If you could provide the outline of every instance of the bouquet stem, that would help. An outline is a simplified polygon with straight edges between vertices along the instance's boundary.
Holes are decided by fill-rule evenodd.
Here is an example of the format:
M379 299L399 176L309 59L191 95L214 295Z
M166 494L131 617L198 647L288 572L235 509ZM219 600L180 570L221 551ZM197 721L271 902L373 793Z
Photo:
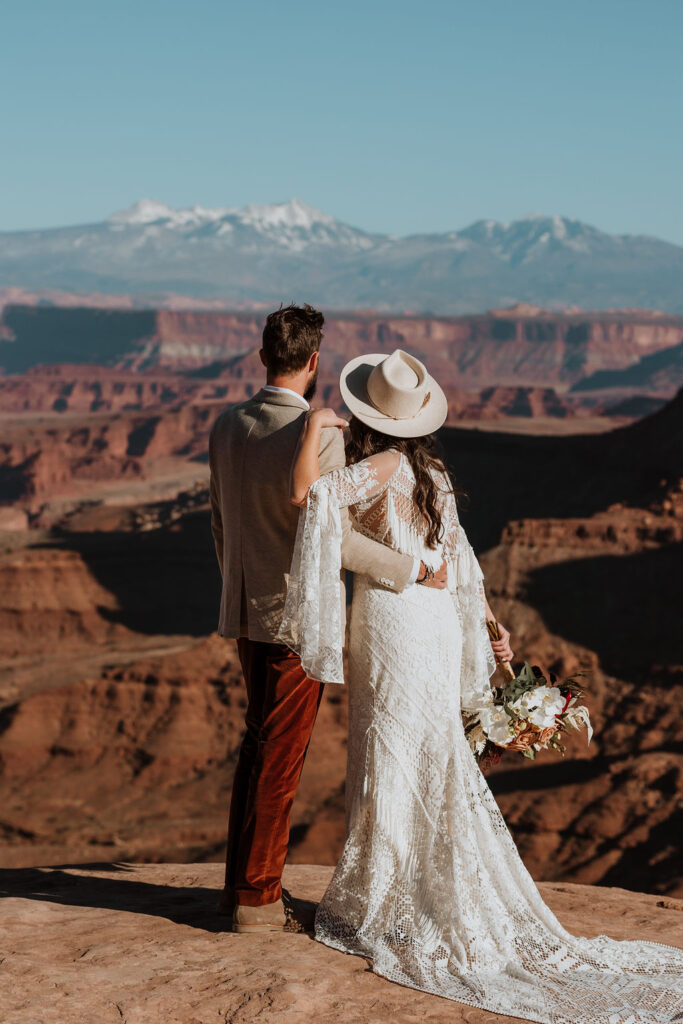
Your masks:
M489 635L492 640L501 640L497 622L487 619L486 622L487 628ZM499 664L505 675L511 680L516 678L516 674L509 661L501 661Z

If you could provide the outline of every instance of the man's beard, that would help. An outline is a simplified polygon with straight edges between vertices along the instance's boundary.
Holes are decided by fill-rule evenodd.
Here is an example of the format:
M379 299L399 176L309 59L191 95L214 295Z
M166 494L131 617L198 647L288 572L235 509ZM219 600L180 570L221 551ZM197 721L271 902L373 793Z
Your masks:
M304 393L304 397L309 403L315 395L316 391L318 375L318 369L316 366L316 369L311 377L308 381Z

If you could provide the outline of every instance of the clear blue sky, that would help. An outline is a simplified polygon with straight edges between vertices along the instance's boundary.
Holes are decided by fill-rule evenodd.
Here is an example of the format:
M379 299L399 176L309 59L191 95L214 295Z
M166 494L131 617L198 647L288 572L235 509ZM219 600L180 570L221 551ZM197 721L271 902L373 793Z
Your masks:
M683 244L683 0L353 0L24 0L5 0L0 41L0 231L98 220L146 195L174 205L240 205L298 197L356 226L395 234L456 229L484 216L507 221L532 211L573 216L611 232L648 233Z

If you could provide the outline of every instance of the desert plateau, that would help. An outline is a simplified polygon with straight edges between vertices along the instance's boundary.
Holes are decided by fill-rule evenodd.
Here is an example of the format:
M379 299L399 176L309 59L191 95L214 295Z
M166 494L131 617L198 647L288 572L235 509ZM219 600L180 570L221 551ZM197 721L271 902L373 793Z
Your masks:
M103 1024L163 1022L170 1024L198 1024L214 1020L237 1024L266 1021L278 1024L314 1019L322 1024L334 1024L341 1016L360 1024L415 1024L418 1020L433 1024L523 1024L519 1019L488 1012L393 984L370 972L363 957L343 956L306 935L283 934L252 936L229 934L215 911L215 894L222 880L218 864L139 864L121 863L7 871L1 883L3 928L12 940L12 951L2 966L9 983L0 994L0 1011L6 1024L40 1020L42 1024L89 1024L95 1020ZM620 889L562 883L540 883L542 896L570 932L590 936L604 930L616 938L631 938L635 928L641 938L683 945L683 903L672 898L636 894ZM292 864L285 869L284 884L305 899L318 901L332 872L330 868ZM43 941L37 950L33 936L39 930Z

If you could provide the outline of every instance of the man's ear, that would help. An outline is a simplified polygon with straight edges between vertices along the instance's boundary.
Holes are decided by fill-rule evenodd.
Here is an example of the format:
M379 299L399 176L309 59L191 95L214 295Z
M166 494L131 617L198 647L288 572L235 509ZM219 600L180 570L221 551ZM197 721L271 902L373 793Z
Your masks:
M308 369L310 373L315 372L318 364L319 356L319 352L315 351L312 355L310 359Z
M262 347L259 351L259 356L262 364L266 369L267 367L267 363L265 355L264 350Z

